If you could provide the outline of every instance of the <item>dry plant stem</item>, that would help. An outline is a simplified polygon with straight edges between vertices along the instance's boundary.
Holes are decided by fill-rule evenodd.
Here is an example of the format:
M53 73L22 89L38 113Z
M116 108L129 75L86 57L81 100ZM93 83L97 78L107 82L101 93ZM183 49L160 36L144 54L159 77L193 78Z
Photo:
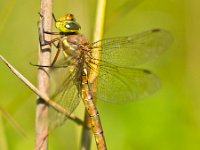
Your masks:
M70 115L71 114L64 109L64 108L53 101L50 100L47 95L42 93L34 86L24 77L11 65L0 55L0 59L5 63L16 76L24 83L35 93L43 100L49 105L53 107L53 108L61 113L63 113L67 118L71 119L77 123L78 124L83 125L83 121L78 118L72 114ZM48 133L44 133L42 136L42 139L39 140L37 144L36 146L35 144L35 149L41 149L41 145L42 147L45 141L44 140L48 135Z
M84 122L85 125L83 126L82 133L82 139L81 137L82 141L81 146L81 150L89 150L91 145L91 133L89 128L87 127L90 127L90 117L88 115L87 111L85 111L85 115Z
M104 27L105 14L106 8L106 0L98 0L97 7L96 19L94 32L93 41L97 41L101 39L102 39L103 35ZM90 129L85 126L83 126L82 137L81 150L89 150L90 148L91 140L91 136ZM84 119L85 125L89 125L90 123L90 118L87 113L86 111L85 114L85 121ZM100 58L100 54L98 53L95 54L95 58ZM92 91L96 91L96 87L95 86L93 87ZM92 70L89 76L93 74ZM94 81L94 85L95 85L95 82L97 81Z
M36 138L35 149L38 150L47 150L48 148L48 136L45 135L48 135L48 106L46 102L40 97L37 98L36 117ZM51 31L51 24L52 4L52 0L41 0L40 13L41 14L43 15L45 19L44 22L44 26L45 30ZM38 69L38 90L47 95L48 95L49 80L48 71L49 68ZM39 57L38 63L41 65L50 65L50 46L48 45L40 47L39 48ZM49 35L45 35L44 39L48 41L51 40L51 36ZM40 30L41 28L41 23L42 21L40 16L40 18ZM44 33L40 33L38 34L42 34ZM39 31L42 32L42 31L43 30Z
M63 114L68 118L76 122L77 124L82 125L84 124L82 120L75 116L76 115L71 114L64 109L63 107L51 100L50 99L47 95L41 92L31 83L22 75L7 61L4 57L0 55L0 60L2 60L16 76L30 89L37 95L41 98L49 105L59 112Z
M71 114L64 109L63 107L51 100L49 98L47 95L41 92L31 83L22 75L7 61L4 57L0 55L0 61L1 59L15 75L30 89L43 100L49 105L57 111L63 114L68 118L72 120L78 124L80 125L84 125L83 121L77 117L75 115ZM39 145L36 145L35 149L37 149L42 146L44 141L41 139L38 144ZM47 137L48 133L47 133L43 135L43 138Z

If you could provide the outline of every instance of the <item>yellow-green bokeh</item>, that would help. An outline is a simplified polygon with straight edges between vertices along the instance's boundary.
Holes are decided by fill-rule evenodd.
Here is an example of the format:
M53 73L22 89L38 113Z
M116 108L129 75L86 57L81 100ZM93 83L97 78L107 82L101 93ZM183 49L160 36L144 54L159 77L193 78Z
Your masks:
M140 67L149 69L159 76L162 83L162 87L157 93L142 100L127 104L121 105L115 105L98 101L98 106L109 150L200 150L200 104L199 100L200 75L199 66L200 46L199 42L200 36L200 1L194 0L108 0L106 19L105 32L104 37L112 37L129 35L158 27L168 30L174 36L174 41L170 49L156 60ZM36 64L37 60L38 45L37 24L40 1L12 0L8 1L4 0L0 0L0 53L26 77L37 86L37 69L29 65L30 61ZM36 96L8 70L3 63L0 63L0 106L7 110L26 132L27 137L22 137L4 117L0 114L0 149L5 150L16 150L33 149L34 145L35 109L35 100ZM96 5L96 1L90 0L61 0L53 2L53 11L57 17L69 12L73 13L77 17L77 21L82 25L82 33L86 35L91 41L95 17ZM79 149L81 136L81 127L70 121L68 121L65 125L55 130L51 135L49 141L49 150L62 149L69 149L74 150ZM75 112L78 116L83 117L83 106L81 103ZM92 149L97 149L93 139Z

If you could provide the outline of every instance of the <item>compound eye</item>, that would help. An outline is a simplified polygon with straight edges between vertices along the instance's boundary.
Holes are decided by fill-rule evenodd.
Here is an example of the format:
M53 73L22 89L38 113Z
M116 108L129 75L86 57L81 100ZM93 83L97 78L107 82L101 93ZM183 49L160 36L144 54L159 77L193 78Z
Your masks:
M79 31L80 30L80 26L77 22L71 21L72 22L67 22L65 26L68 30Z

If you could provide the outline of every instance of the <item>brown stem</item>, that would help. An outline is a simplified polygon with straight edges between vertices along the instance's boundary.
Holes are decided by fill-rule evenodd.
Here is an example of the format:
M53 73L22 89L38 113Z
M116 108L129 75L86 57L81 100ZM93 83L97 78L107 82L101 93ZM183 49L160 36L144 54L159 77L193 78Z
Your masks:
M36 115L36 138L35 149L38 150L47 150L48 148L48 136L45 135L48 135L48 106L46 102L42 99L39 96L37 100ZM45 19L44 20L44 29L48 31L51 31L51 26L52 6L52 0L41 0L41 4L40 13ZM48 73L47 75L48 71L49 68L38 69L38 89L43 93L47 95L48 95L49 80ZM50 47L49 45L45 45L47 46L39 47L39 62L37 62L41 65L50 65ZM48 41L51 39L51 35L45 35L43 41L44 39ZM41 29L42 23L41 25L42 19L40 16L40 29ZM43 30L41 30L39 34L43 34Z

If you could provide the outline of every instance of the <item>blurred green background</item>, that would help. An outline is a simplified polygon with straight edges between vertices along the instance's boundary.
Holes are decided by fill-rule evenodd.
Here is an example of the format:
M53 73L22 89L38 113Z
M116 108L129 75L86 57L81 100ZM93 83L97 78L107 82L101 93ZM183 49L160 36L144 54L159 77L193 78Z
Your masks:
M149 69L159 76L162 83L162 87L157 93L142 100L127 104L121 105L110 104L98 101L98 108L100 113L109 150L200 150L200 98L199 90L200 84L200 70L198 66L200 62L200 8L200 0L109 0L107 6L105 32L104 37L112 37L128 35L159 27L167 30L174 36L174 42L168 51L156 60L142 66ZM37 86L37 69L29 65L29 62L37 62L38 42L37 25L40 1L14 0L0 0L0 53L26 77ZM16 130L2 114L0 114L0 150L16 150L33 149L35 137L34 129L35 125L35 100L36 96L13 75L3 63L0 63L0 107L5 109L18 123L25 132L27 137L22 136ZM67 12L75 14L78 21L82 26L82 33L86 35L91 42L94 25L96 6L96 1L90 0L61 0L53 2L53 11L57 17L61 16ZM49 139L49 150L61 149L68 149L75 150L80 148L81 128L71 121L67 121L65 125L55 130L51 135ZM75 112L78 116L83 117L84 108L82 102ZM95 150L96 147L93 139L91 150Z

